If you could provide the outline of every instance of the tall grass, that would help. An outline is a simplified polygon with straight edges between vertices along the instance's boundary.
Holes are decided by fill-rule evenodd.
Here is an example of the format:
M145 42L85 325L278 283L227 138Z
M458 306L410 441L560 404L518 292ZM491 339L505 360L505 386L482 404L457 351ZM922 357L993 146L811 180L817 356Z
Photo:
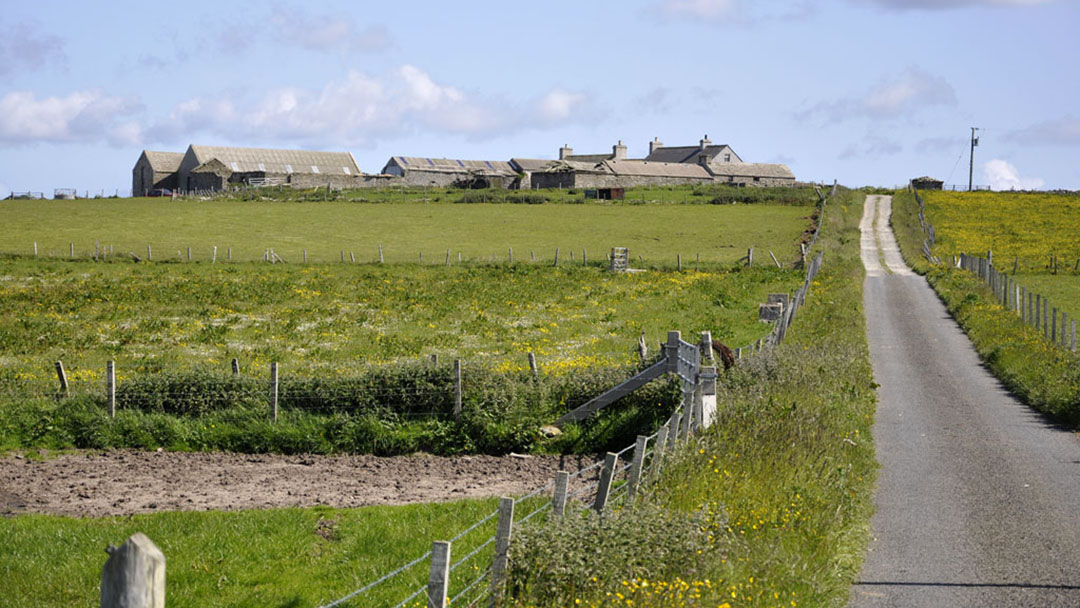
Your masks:
M785 343L772 353L751 360L723 375L718 393L719 421L694 444L683 450L651 492L650 508L626 510L609 516L624 521L606 527L633 529L635 534L613 535L602 543L569 532L559 523L522 535L521 556L513 565L519 605L658 606L724 605L737 606L843 606L858 570L867 535L876 465L870 429L875 399L864 326L861 291L863 273L857 247L862 198L846 191L830 203L820 244L826 249L826 263ZM588 577L565 575L572 584L541 585L544 576L557 576L565 555L586 561ZM702 535L673 533L688 523ZM681 557L671 556L657 547L678 547ZM536 548L550 542L561 550L547 551ZM655 507L666 513L658 524Z

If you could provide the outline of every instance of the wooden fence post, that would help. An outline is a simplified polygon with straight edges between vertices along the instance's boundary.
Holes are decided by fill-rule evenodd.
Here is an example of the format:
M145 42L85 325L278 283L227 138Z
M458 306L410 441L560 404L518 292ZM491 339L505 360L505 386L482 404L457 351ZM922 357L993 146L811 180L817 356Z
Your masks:
M677 271L681 272L682 270L682 265L681 254L677 254Z
M748 249L746 266L748 267L752 267L753 259L753 249L752 247Z
M453 414L456 419L460 419L462 411L462 384L461 363L461 359L455 359L453 367L455 393L454 398L454 407Z
M55 367L60 387L60 393L63 398L69 396L69 387L62 361L55 361Z
M73 243L69 243L69 257L74 258L75 256L74 251L74 247Z
M583 266L587 265L587 248L583 248L582 263Z
M632 501L636 496L641 477L648 437L639 434L636 438L634 453L629 472L628 489L628 502Z
M381 244L378 244L378 250L379 262L380 264L384 263L384 261L383 248Z
M491 576L490 583L491 599L490 606L494 608L500 604L503 596L505 579L508 562L508 551L511 539L514 509L514 498L501 497L499 501L497 526L495 536L495 546L493 562L491 568Z
M1076 331L1076 322L1074 319L1071 324L1071 348L1070 348L1073 352L1077 352Z
M190 262L192 260L191 247L189 247L191 246L187 247L187 261L189 261Z
M553 266L557 267L558 266L559 256L559 248L557 247L555 251L554 262Z
M531 350L528 354L528 361L531 372L534 378L538 378L538 368L535 355Z
M430 568L427 597L427 608L445 608L448 604L447 598L451 549L451 543L446 541L435 541L433 544Z
M229 247L227 249L227 260L230 261L232 260L232 249L233 248Z
M148 261L152 261L152 250L151 245L147 244L147 259Z
M555 483L553 497L553 513L555 517L563 517L567 500L567 494L569 479L569 473L565 471L557 471L555 479Z
M308 260L307 251L306 249L303 249L303 263L306 264L307 264Z
M272 421L276 422L278 418L278 390L279 386L278 379L278 362L271 362L270 381L270 396Z
M676 408L667 422L668 429L667 452L674 452L679 441L679 431L682 413L680 408Z
M239 363L237 358L233 358L231 362L231 367L233 376L238 376L240 372L240 368Z
M514 263L513 255L513 251L512 247L508 247L508 260L510 264Z
M432 366L438 366L439 359L438 358L438 354L433 352L430 356L430 362Z
M218 250L217 245L213 246L212 259L212 264L216 264L217 248Z
M33 246L34 256L36 257L38 254L38 246L36 240L34 243L33 241Z
M115 418L116 409L115 396L115 364L113 360L108 360L106 367L106 393L108 410L110 418Z
M145 535L137 532L130 537L119 547L110 546L105 550L109 554L102 571L100 593L100 608L165 608L165 557L158 547Z
M607 504L613 479L618 461L618 455L609 451L605 457L605 461L603 466L595 500L593 507L596 512L602 514Z

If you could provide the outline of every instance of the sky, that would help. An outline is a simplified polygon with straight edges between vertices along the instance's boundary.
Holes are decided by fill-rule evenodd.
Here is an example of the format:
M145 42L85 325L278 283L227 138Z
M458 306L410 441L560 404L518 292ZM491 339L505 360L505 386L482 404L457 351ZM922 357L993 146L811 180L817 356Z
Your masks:
M654 136L667 145L696 145L702 137L731 146L745 161L786 163L802 181L893 187L923 175L967 185L971 127L979 127L974 183L999 189L1080 189L1080 0L662 0L570 2L263 2L106 3L0 0L0 193L74 188L83 193L129 195L132 169L143 149L183 152L191 144L351 151L364 172L378 173L392 155L471 159L554 158L565 143L577 153L605 153L620 139L633 157L644 157Z

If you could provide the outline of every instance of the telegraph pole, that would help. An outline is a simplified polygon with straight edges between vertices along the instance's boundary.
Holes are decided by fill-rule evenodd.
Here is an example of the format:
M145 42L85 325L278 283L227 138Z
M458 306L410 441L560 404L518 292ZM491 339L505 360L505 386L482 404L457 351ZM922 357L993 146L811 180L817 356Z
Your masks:
M974 149L979 143L979 138L975 134L979 128L975 127L971 127L971 148L969 170L969 192L973 191L973 177L974 155Z

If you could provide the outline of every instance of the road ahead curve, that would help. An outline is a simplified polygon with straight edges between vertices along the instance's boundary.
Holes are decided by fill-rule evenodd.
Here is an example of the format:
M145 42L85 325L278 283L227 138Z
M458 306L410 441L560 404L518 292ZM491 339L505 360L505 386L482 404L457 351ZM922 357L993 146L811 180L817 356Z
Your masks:
M862 224L862 253L867 272L864 294L868 336L879 402L873 433L881 466L868 554L849 601L852 608L1001 606L1080 607L1080 437L1054 427L1007 393L980 362L972 346L926 282L903 263L888 223L891 197L868 196Z

